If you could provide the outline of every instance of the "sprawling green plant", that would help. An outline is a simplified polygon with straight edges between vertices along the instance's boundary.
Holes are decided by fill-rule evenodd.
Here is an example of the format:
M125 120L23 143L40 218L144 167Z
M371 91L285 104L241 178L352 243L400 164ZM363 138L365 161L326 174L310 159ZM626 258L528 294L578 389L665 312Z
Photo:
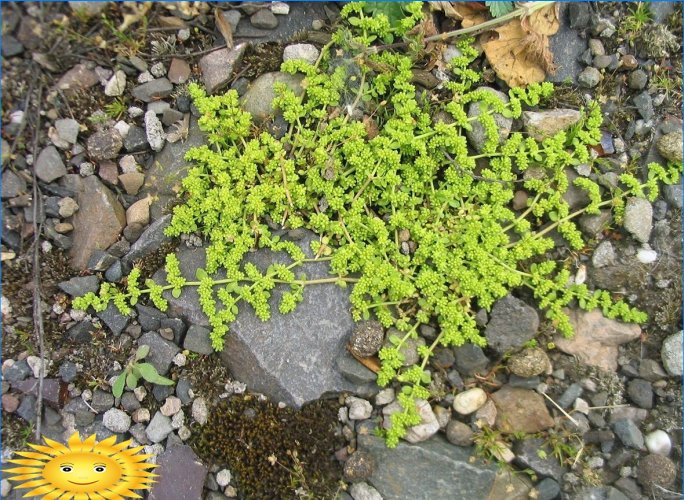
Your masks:
M280 83L274 103L290 127L281 139L255 127L249 114L241 109L236 91L210 97L196 84L188 89L200 114L199 125L207 134L208 144L191 149L185 157L194 164L182 184L183 203L175 208L167 235L200 234L206 241L207 269L198 269L194 280L181 275L176 255L166 256L166 284L148 280L144 289L138 287L139 270L133 269L124 289L105 283L98 296L91 293L74 301L74 307L104 310L111 299L124 314L143 295L148 295L157 308L166 310L165 290L177 297L185 286L198 286L201 305L212 327L211 340L215 350L222 350L226 334L240 307L250 305L261 319L269 320L271 290L280 283L291 287L278 306L282 314L296 309L305 286L324 282L350 286L354 320L375 316L383 325L399 331L379 353L382 365L377 382L383 387L397 380L402 386L398 399L405 411L392 415L387 444L394 447L407 428L420 422L413 400L429 397L430 357L437 346L459 346L466 342L486 345L474 319L478 308L488 309L513 289L527 286L558 330L568 336L573 330L562 308L576 302L583 309L601 308L606 317L645 322L646 315L601 290L591 291L584 285L569 284L570 271L546 257L555 244L549 233L557 230L574 250L586 245L572 220L583 214L597 213L601 207L612 207L619 221L626 196L657 197L658 181L675 182L678 168L651 165L645 184L627 173L609 194L587 176L573 182L588 194L588 206L572 212L562 196L569 187L568 168L593 162L589 147L600 140L601 113L597 105L588 105L579 124L540 142L517 132L500 139L494 114L518 119L524 106L537 106L553 93L549 82L509 90L509 103L475 85L481 76L468 67L477 55L468 38L456 42L461 54L450 62L453 77L433 98L411 84L413 61L407 54L372 49L374 37L385 38L391 28L382 15L367 17L361 4L346 4L341 16L354 19L352 27L342 27L324 49L315 65L293 59L282 64L282 71L304 75L301 96ZM307 227L320 236L311 247L317 261L330 261L331 277L311 281L297 270L308 260L300 247L275 235L270 225L275 221L288 229ZM420 362L406 367L401 349L429 321L440 325L435 341L419 349ZM289 254L290 264L274 264L264 271L244 261L245 254L256 247ZM465 132L481 126L486 138L480 153L470 153ZM530 194L527 209L517 213L509 206L518 188ZM466 107L477 102L481 114L469 117ZM213 278L221 270L226 278Z

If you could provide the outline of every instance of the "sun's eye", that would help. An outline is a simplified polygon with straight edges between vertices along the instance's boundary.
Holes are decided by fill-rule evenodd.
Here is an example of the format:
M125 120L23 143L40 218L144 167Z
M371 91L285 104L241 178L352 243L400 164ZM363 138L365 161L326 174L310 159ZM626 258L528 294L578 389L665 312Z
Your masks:
M73 468L71 466L67 466L65 465L60 467L61 471L65 473L68 473L72 472Z
M105 472L106 468L106 466L100 465L94 467L94 471L98 473L102 473Z

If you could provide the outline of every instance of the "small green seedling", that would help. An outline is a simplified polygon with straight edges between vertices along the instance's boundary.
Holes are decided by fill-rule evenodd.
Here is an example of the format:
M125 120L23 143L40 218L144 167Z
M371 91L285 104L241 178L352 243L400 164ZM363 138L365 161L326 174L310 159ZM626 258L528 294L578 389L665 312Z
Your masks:
M113 385L112 390L114 396L118 398L122 396L125 386L132 390L136 388L141 377L148 382L159 385L174 385L173 381L160 375L151 363L141 362L148 354L150 349L148 345L142 345L137 350L134 358L128 364L124 370L117 378Z

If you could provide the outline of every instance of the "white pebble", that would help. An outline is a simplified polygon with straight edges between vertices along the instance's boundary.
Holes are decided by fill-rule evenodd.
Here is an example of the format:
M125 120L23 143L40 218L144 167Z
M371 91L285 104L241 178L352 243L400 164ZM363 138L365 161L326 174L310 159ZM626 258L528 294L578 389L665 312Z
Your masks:
M11 314L12 310L10 302L4 295L2 295L1 300L1 310L2 316L7 316Z
M216 481L219 486L223 488L227 486L231 483L230 482L232 477L231 471L227 469L223 469L217 473L216 476Z
M144 110L139 107L135 106L131 106L128 110L128 113L131 118L135 118L143 115L144 114Z
M671 450L671 440L668 434L662 430L655 430L647 435L645 438L645 443L650 453L668 456Z
M654 263L657 258L657 253L653 250L649 248L640 248L637 253L637 258L641 263L646 264Z
M363 420L367 419L371 416L372 410L372 405L367 401L363 399L354 397L347 397L346 404L350 410L348 415L350 420Z
M289 14L290 8L288 4L284 2L275 2L271 4L271 10L273 14L278 15L285 15Z
M476 387L460 393L455 396L453 403L453 407L456 412L463 415L467 415L476 411L486 403L487 399L486 393L480 388Z
M119 133L122 139L126 138L128 134L130 129L130 125L122 120L119 120L114 126L114 127ZM130 109L129 112L130 114Z

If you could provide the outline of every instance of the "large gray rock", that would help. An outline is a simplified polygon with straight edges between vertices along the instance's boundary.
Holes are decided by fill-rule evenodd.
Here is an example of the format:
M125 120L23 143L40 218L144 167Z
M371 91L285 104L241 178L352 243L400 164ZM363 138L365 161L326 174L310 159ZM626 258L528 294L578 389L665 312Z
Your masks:
M500 353L519 347L535 336L539 325L539 319L535 310L524 302L512 296L508 295L495 303L492 309L491 318L485 329L485 333L489 346Z
M178 141L173 143L167 142L161 151L157 153L151 167L146 173L145 181L139 197L143 198L149 194L154 200L150 207L150 215L152 220L157 220L169 212L169 207L176 198L176 194L181 182L191 165L184 158L186 153L190 148L199 146L206 143L206 136L200 131L195 118L191 118L186 141Z
M186 445L178 445L170 447L158 457L159 468L154 469L154 473L159 474L160 478L153 486L149 496L149 500L169 500L194 499L201 498L204 483L208 470L199 460L192 449Z
M359 449L372 455L375 465L374 472L368 482L378 490L384 500L422 499L429 500L440 498L449 498L453 499L470 498L479 499L488 497L494 483L497 468L492 464L484 464L479 461L470 462L474 449L451 445L441 436L436 436L429 440L413 446L401 441L395 449L388 448L383 440L374 434L374 423L365 421L359 427L357 440Z
M262 75L253 82L241 100L244 110L250 113L255 123L260 124L269 117L275 115L272 103L276 95L273 89L273 85L278 82L284 83L298 95L303 91L301 84L304 76L300 74L295 75L279 72L270 72Z
M221 357L236 379L246 383L253 390L261 392L276 400L299 407L306 402L317 399L326 392L351 391L366 393L365 388L346 381L336 368L336 359L341 356L353 327L353 321L349 312L349 291L332 284L306 286L303 300L294 312L283 316L277 311L280 299L287 288L276 287L270 301L271 319L265 323L256 317L251 307L240 303L240 312L230 328ZM168 315L181 317L191 324L208 326L208 321L199 304L196 287L186 287L177 300L167 293L165 297L169 302ZM181 273L188 278L194 277L196 269L205 267L205 249L182 249L178 252ZM260 250L248 255L247 259L263 271L273 262L285 263L290 261L283 253L275 254L267 250ZM306 263L297 272L306 272L308 279L329 277L327 263ZM309 244L316 236L308 232L306 237L296 243L311 257ZM158 283L165 282L165 272L161 270L153 277Z
M105 249L116 242L126 222L124 209L115 196L96 176L89 176L83 179L83 191L78 193L78 204L80 208L73 218L73 245L70 252L71 263L73 268L79 270L84 270L87 266L89 258L94 250Z

